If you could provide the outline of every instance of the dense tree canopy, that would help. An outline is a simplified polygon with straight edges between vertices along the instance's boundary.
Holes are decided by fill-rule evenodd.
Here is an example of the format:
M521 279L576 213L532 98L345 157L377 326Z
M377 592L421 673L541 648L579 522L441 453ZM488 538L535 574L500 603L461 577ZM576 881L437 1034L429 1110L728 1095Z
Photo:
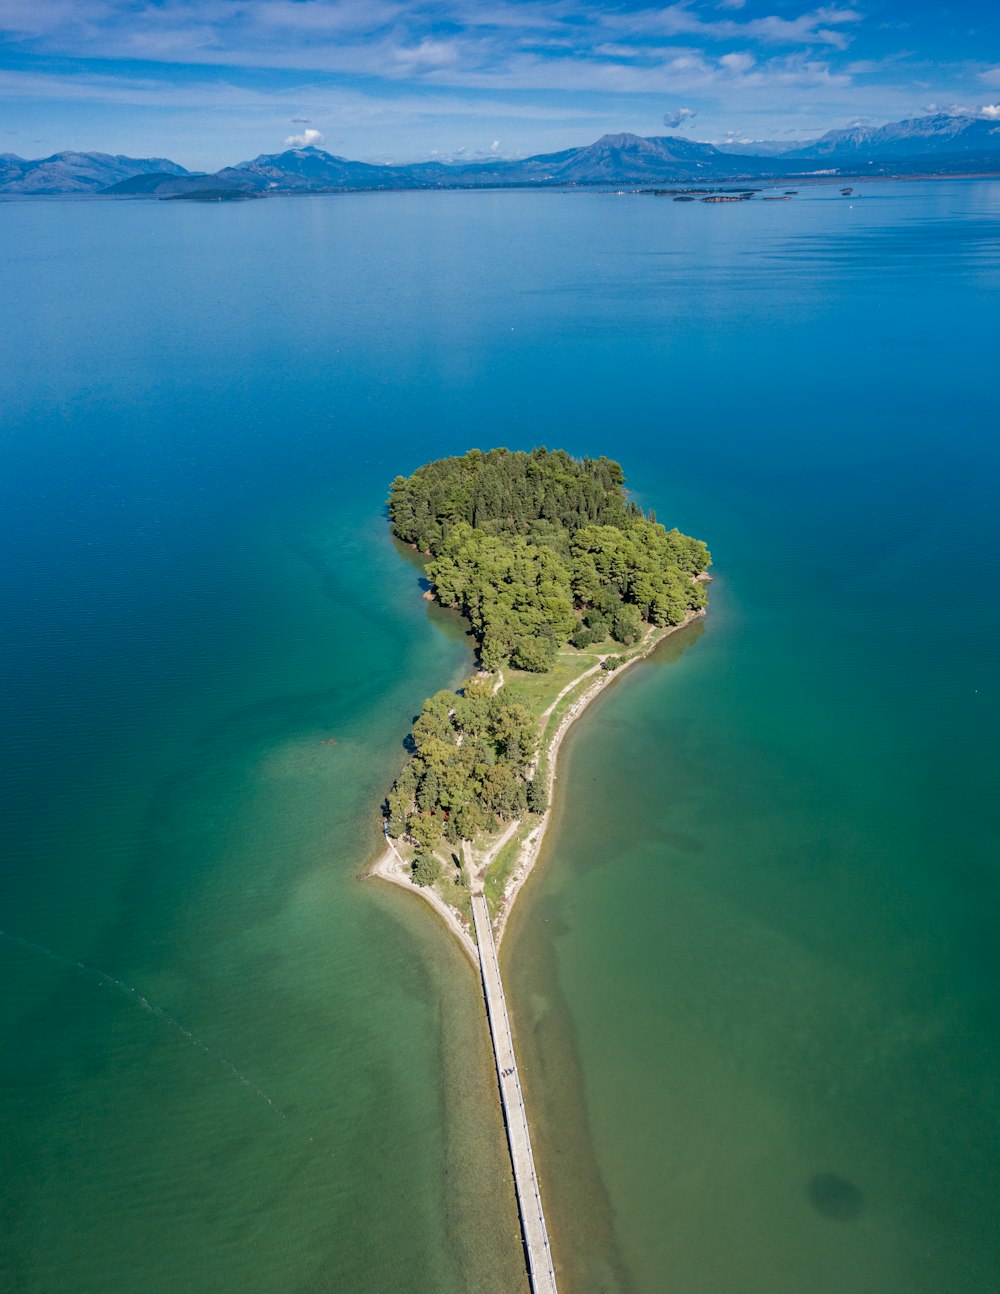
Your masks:
M624 476L619 464L606 458L575 460L564 452L540 448L528 453L496 449L486 452L474 449L463 456L436 460L416 470L409 478L397 477L392 484L389 505L394 531L403 541L415 544L421 551L434 552L455 524L462 522L489 534L521 535L541 541L561 538L589 524L622 525L641 512L623 491Z
M704 544L660 525L627 497L621 465L607 458L575 460L564 452L541 449L526 453L497 449L434 461L393 482L388 505L395 535L433 557L426 570L436 597L443 605L460 609L471 621L485 668L494 669L506 662L525 670L544 671L552 666L559 646L568 641L581 648L611 635L624 644L636 643L645 631L643 621L661 626L680 623L689 611L705 605L704 587L694 579L706 569L711 558Z
M549 668L559 643L565 641L577 625L569 576L565 563L551 549L534 544L519 536L501 537L475 530L465 522L459 522L438 545L438 557L428 566L428 576L442 605L459 607L469 619L480 642L483 665L490 670L508 660L518 668L533 670Z
M470 839L526 812L538 739L536 725L528 709L502 692L493 695L491 680L473 676L457 695L443 690L427 700L412 729L412 757L395 782L387 802L387 828L391 836L408 835L422 850L432 851L446 841Z

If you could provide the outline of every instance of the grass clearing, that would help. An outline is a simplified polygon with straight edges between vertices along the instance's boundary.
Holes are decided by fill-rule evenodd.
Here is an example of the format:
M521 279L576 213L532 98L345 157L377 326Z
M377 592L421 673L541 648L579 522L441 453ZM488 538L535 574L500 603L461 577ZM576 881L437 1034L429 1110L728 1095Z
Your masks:
M452 874L435 883L434 888L439 897L446 903L458 911L463 921L471 925L472 921L471 893L468 887L459 884L455 878L458 874L456 870L451 868Z
M579 679L577 685L568 690L553 708L546 721L540 737L542 749L547 749L567 712L600 676L600 672ZM628 648L609 640L593 652L580 652L575 654L580 661L587 656L591 656L591 664L596 663L600 656L617 655L627 662L640 655L648 653L664 635L664 631L654 629L639 642Z
M505 671L505 689L511 697L527 707L537 720L563 689L573 682L582 673L596 664L599 658L597 653L569 648L558 655L554 668L543 674L512 670Z
M515 868L524 841L540 820L537 815L530 814L525 817L518 831L507 841L489 867L484 878L484 893L491 918L495 919L500 913L502 909L504 889Z

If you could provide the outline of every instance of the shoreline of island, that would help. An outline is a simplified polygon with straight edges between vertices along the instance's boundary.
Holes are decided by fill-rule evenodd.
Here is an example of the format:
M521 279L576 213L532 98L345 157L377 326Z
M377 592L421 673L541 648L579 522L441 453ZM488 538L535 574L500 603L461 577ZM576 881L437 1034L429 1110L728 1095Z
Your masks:
M594 680L574 702L561 720L547 747L549 805L522 845L514 871L504 890L503 909L494 923L497 946L501 944L515 900L538 864L542 847L552 819L554 808L554 789L558 774L558 757L562 744L570 730L597 698L626 670L641 661L648 659L667 638L706 616L707 608L689 612L681 623L652 631L649 640L614 671L598 668Z
M469 931L457 910L444 902L432 887L417 886L412 879L412 868L401 857L390 839L386 836L386 847L362 875L360 879L377 878L404 889L410 894L427 902L443 921L450 932L456 939L477 972L480 967L478 949Z
M558 755L568 732L612 682L631 666L650 657L667 638L706 616L707 610L703 608L688 613L680 623L650 630L646 640L614 670L603 669L604 655L597 664L574 680L566 690L571 691L592 673L594 678L562 717L555 731L538 757L547 761L547 779L548 805L522 843L513 872L504 889L502 909L492 922L498 950L501 944L515 901L537 866L554 811L553 794L558 775ZM424 900L438 915L478 972L480 966L478 949L470 926L466 924L457 908L445 902L432 886L419 886L412 880L412 866L401 857L390 836L385 834L386 848L362 874L363 878L378 877ZM484 872L503 844L526 824L523 817L512 821L490 851L483 868Z

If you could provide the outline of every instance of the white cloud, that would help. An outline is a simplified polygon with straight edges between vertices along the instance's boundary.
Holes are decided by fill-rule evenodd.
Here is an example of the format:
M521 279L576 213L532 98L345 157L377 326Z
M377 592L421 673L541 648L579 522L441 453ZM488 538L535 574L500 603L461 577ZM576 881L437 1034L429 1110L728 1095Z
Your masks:
M631 11L606 11L597 16L602 25L632 34L643 33L665 37L692 36L711 41L741 40L764 44L780 44L798 46L825 45L838 49L845 49L852 38L842 29L861 22L863 16L854 9L825 6L791 19L773 15L741 21L734 18L702 18L689 3L683 2L660 8Z
M851 40L850 36L838 28L861 21L861 14L853 10L840 10L832 8L824 8L790 21L777 16L769 16L747 22L744 26L746 35L766 43L797 44L807 45L815 43L826 44L837 49L846 49Z
M323 133L313 128L308 128L300 134L287 137L284 142L285 148L296 148L317 147L325 143Z
M682 107L675 110L665 113L662 119L663 125L668 128L675 129L682 127L689 121L697 116L696 110L686 107Z
M429 37L421 40L417 43L397 46L391 54L398 69L407 75L417 75L449 67L460 67L464 61L463 41L459 40L437 40Z
M719 66L727 72L736 75L743 75L749 72L754 66L754 58L748 52L735 52L722 55L718 60Z
M466 147L470 155L487 156L494 134L511 150L551 151L618 127L646 134L662 115L670 131L697 117L698 134L719 136L736 120L740 137L775 138L788 129L814 136L860 112L876 122L910 116L916 103L974 104L1000 94L1000 65L984 56L944 65L930 53L910 48L874 58L864 38L879 27L853 0L630 0L414 0L41 0L0 0L0 44L27 61L0 71L0 82L34 132L52 136L99 119L124 132L125 104L174 113L189 140L248 140L281 138L291 125L287 147L323 142L313 123L338 123L330 145L346 155L372 157L390 148L402 158ZM993 120L994 102L967 112ZM196 115L218 112L210 132ZM59 73L51 70L60 54L72 59ZM150 74L154 62L163 65L159 79Z
M978 118L986 120L1000 120L1000 104L988 104L972 107L960 104L942 104L935 102L925 104L925 111L934 114L944 114L948 116Z
M978 110L958 103L942 104L935 102L930 102L925 105L924 111L930 114L957 117L976 115Z
M426 78L447 67L458 77L500 73L528 51L555 65L563 54L591 64L593 51L612 35L622 47L622 56L643 59L649 39L697 36L699 41L844 49L861 15L853 9L829 3L791 17L773 14L747 19L736 0L722 0L722 8L699 10L694 0L625 11L610 0L580 4L575 0L447 0L257 0L93 0L1 0L0 35L35 52L93 58L341 72L399 78Z

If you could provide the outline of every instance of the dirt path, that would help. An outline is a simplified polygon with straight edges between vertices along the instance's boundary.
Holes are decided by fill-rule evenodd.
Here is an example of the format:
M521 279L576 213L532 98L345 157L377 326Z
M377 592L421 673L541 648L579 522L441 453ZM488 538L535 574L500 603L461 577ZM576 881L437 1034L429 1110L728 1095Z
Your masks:
M485 873L503 847L522 824L522 819L514 819L483 856L476 863L470 843L462 841L463 857L469 870L471 890L473 894L483 894Z
M561 700L566 695L580 684L584 678L594 674L600 669L607 656L601 655L596 664L580 674L560 691L552 702L540 715L540 730L544 730L545 722Z

